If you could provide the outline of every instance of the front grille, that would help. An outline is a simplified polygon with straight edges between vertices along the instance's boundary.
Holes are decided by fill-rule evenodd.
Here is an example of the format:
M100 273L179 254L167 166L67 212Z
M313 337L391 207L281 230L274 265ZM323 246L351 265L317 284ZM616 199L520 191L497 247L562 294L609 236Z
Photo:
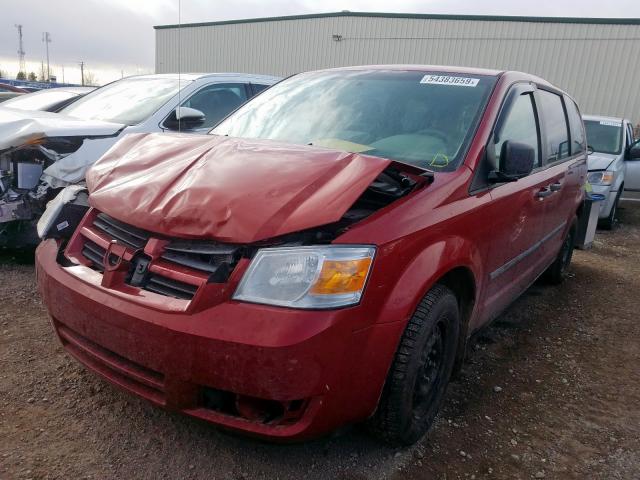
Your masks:
M120 243L137 250L144 248L151 235L150 233L119 221L103 213L99 213L93 222L93 226L111 238L116 240Z
M130 269L125 281L129 285L161 295L184 300L192 300L200 286L206 283L226 283L241 254L241 247L237 245L223 244L209 241L170 239L160 252L159 259L155 261L143 251L151 238L166 239L147 231L127 224L102 213L98 213L84 228L83 238L78 248L90 268L103 273L105 269L103 264L108 243L114 241L127 247Z
M106 250L98 245L92 241L86 240L83 247L82 252L84 257L91 261L93 268L101 272L105 271L104 270L103 260Z
M165 248L162 258L168 261L183 266L208 273L214 276L213 280L217 282L226 281L229 273L228 268L235 264L240 250L236 245L212 243L213 242L192 241L176 240L169 243Z
M197 290L197 286L178 281L156 274L151 274L143 287L144 289L170 297L182 299L192 299Z

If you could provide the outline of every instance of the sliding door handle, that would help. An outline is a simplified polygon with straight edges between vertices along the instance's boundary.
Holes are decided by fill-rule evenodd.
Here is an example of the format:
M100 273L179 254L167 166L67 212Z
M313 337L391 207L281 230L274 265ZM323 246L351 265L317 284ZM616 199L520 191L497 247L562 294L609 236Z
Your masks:
M553 190L552 192L549 188L545 188L540 190L536 193L536 197L542 199L548 197L553 194Z

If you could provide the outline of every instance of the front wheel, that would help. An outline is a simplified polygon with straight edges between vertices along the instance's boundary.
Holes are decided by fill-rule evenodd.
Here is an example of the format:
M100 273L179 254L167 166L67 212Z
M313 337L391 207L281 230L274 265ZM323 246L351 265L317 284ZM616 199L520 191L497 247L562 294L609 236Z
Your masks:
M615 226L616 221L617 209L621 192L623 187L622 186L617 195L609 213L608 217L600 221L600 225L603 229L608 230L612 230Z
M563 242L559 252L554 262L547 269L544 274L545 279L552 284L559 284L563 282L566 277L566 274L572 258L574 247L576 230L577 228L577 221L575 218Z
M397 445L411 445L420 439L428 430L433 422L442 402L453 370L460 329L460 314L457 299L450 289L442 285L436 285L425 295L406 327L389 372L378 408L369 423L370 429L376 436L389 443Z

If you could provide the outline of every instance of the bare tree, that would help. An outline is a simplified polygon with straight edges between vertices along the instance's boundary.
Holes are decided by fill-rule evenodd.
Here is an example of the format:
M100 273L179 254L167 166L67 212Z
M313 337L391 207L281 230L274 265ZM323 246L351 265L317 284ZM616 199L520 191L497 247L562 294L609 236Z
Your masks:
M98 80L94 73L90 71L85 68L84 73L83 85L90 86L97 86L98 82Z

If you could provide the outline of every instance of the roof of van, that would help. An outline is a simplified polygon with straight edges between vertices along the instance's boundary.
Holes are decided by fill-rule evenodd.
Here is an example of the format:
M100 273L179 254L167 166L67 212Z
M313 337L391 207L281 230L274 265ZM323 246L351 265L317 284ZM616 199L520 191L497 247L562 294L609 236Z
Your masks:
M539 85L544 85L559 91L563 90L540 77L525 72L468 67L456 66L431 65L411 64L389 64L387 65L363 65L357 66L339 67L321 70L319 71L338 71L361 70L389 70L420 71L447 74L478 75L499 77L504 76L508 76L510 81L527 81L534 82Z
M624 118L596 115L583 115L583 120L604 121L622 123L626 120Z

